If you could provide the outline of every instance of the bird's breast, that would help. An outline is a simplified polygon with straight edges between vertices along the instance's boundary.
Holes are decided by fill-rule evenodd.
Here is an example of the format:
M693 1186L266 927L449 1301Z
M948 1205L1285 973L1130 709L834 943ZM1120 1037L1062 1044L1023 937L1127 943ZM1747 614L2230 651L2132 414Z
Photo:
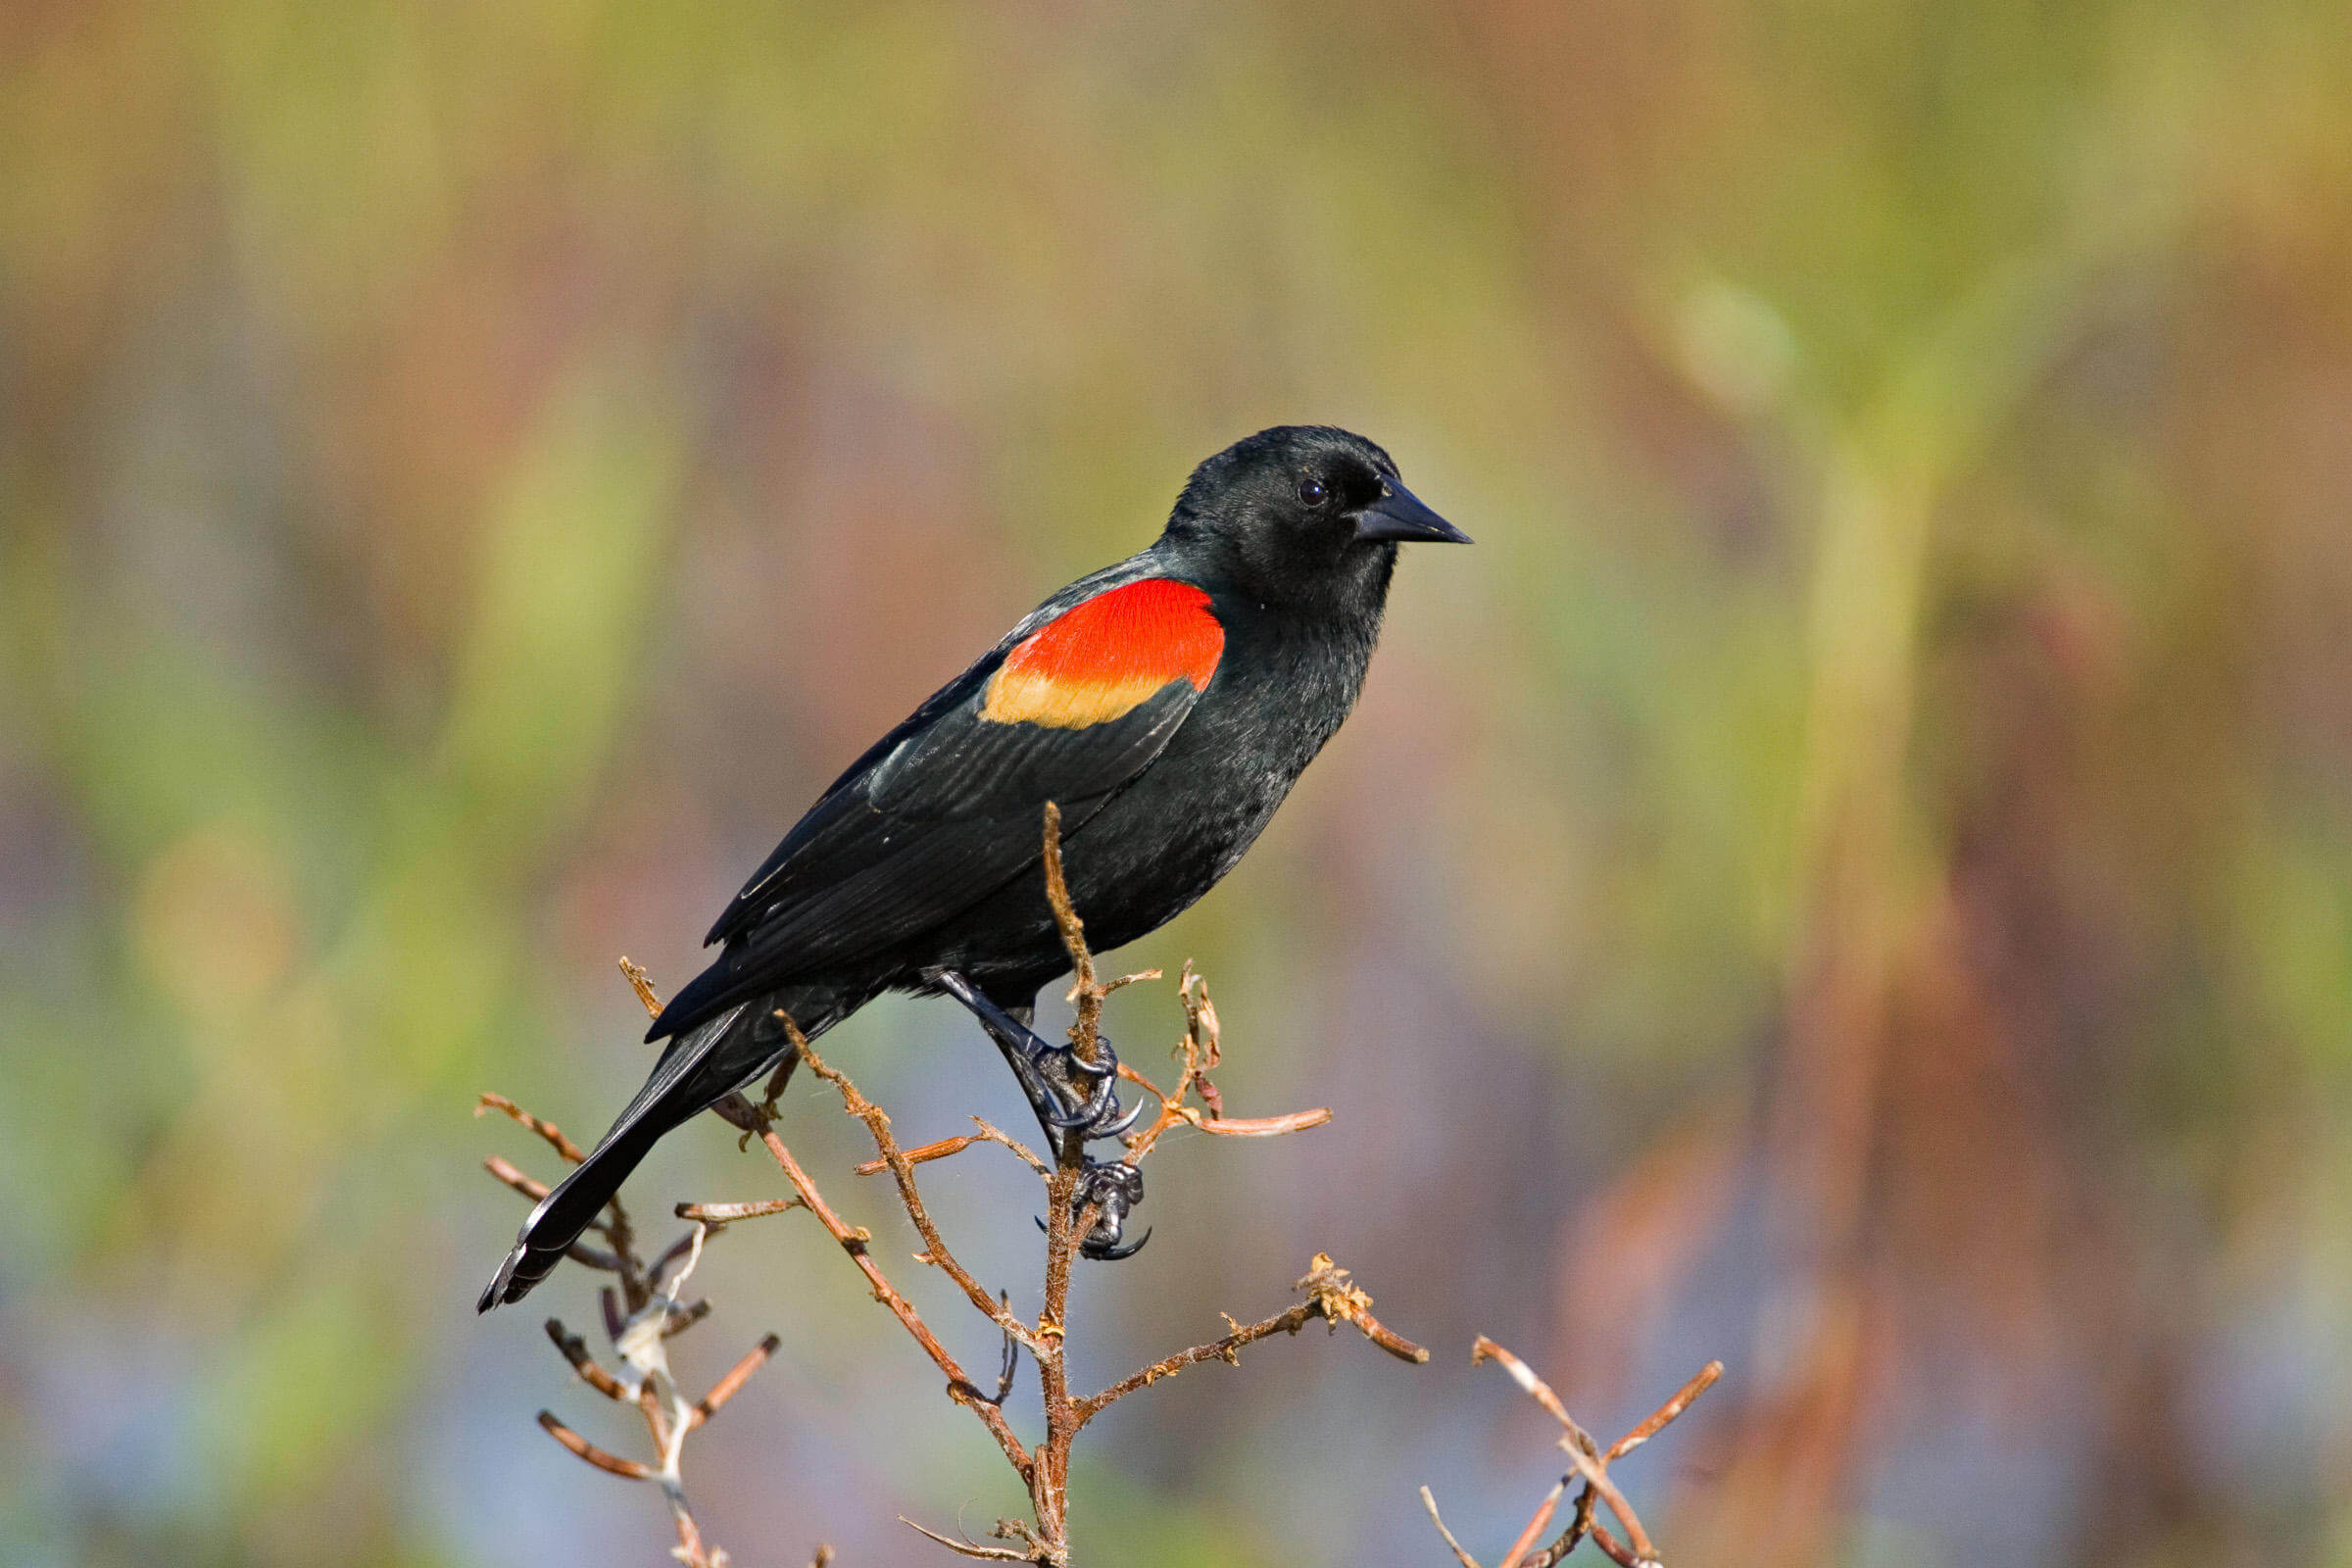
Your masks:
M1227 873L1258 837L1309 763L1348 714L1360 690L1369 656L1369 640L1237 638L1200 700L1159 759L1105 806L1071 845L1072 892L1092 930L1102 928L1107 946L1143 935L1196 901Z

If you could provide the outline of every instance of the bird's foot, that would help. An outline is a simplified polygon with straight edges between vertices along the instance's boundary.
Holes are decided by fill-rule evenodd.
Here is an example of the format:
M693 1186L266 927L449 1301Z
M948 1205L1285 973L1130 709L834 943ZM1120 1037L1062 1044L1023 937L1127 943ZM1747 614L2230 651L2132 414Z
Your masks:
M1101 1163L1089 1161L1073 1194L1074 1213L1082 1215L1089 1205L1100 1205L1097 1221L1081 1244L1081 1253L1092 1260L1108 1261L1130 1257L1143 1249L1152 1234L1149 1227L1131 1243L1122 1240L1124 1226L1143 1196L1144 1184L1139 1167L1120 1161Z
M932 977L941 991L965 1005L1000 1048L1045 1130L1057 1158L1068 1159L1089 1142L1115 1138L1133 1126L1145 1106L1123 1107L1117 1094L1119 1060L1109 1042L1097 1034L1093 1059L1082 1057L1070 1044L1051 1044L978 990L964 975L942 970ZM1123 1230L1144 1194L1141 1172L1130 1163L1085 1160L1070 1199L1073 1219L1094 1208L1097 1217L1079 1246L1083 1256L1100 1261L1132 1257L1149 1239L1149 1230L1129 1244Z
M947 970L936 976L940 989L969 1009L1004 1054L1040 1121L1055 1141L1074 1136L1086 1143L1113 1138L1133 1127L1144 1106L1124 1107L1117 1095L1118 1058L1108 1040L1097 1034L1095 1059L1085 1059L1070 1043L1052 1044L989 999L960 974Z
M1073 1047L1041 1045L1050 1055L1033 1066L1052 1088L1050 1102L1038 1102L1039 1114L1049 1127L1090 1142L1116 1138L1133 1127L1145 1107L1141 1102L1131 1107L1123 1105L1117 1093L1119 1061L1109 1040L1097 1034L1097 1057L1091 1063L1079 1055Z
M1090 1206L1098 1208L1095 1223L1079 1246L1081 1254L1096 1261L1114 1261L1133 1256L1147 1244L1152 1233L1149 1228L1131 1243L1122 1241L1125 1224L1143 1196L1143 1177L1138 1167L1121 1161L1106 1162L1087 1161L1071 1197L1072 1219L1082 1218ZM1038 1221L1040 1229L1047 1229L1042 1219Z

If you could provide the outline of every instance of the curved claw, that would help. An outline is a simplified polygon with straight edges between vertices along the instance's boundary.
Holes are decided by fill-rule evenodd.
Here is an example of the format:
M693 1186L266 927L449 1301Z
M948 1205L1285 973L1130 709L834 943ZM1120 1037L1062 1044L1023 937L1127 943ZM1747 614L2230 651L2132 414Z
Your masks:
M1081 1057L1073 1047L1058 1048L1067 1059L1069 1072L1073 1077L1107 1083L1116 1079L1119 1067L1119 1059L1107 1037L1098 1033L1096 1037L1098 1059L1090 1063Z
M1089 1136L1098 1139L1108 1139L1118 1137L1131 1129L1140 1118L1145 1108L1145 1103L1140 1100L1135 1105L1124 1110L1115 1120L1105 1124L1098 1124ZM1111 1098L1110 1110L1117 1110L1119 1105L1114 1092Z
M1149 1228L1132 1243L1101 1242L1093 1235L1081 1244L1081 1254L1096 1261L1114 1261L1133 1256L1144 1249L1153 1231Z
M1150 1227L1132 1243L1120 1244L1115 1237L1102 1237L1103 1226L1099 1225L1096 1233L1080 1244L1081 1254L1093 1260L1113 1261L1133 1256L1143 1249L1154 1232ZM1041 1233L1050 1233L1050 1228L1042 1216L1033 1216L1033 1221Z
M1084 1104L1072 1109L1065 1109L1057 1099L1049 1094L1036 1109L1040 1120L1056 1131L1084 1130L1091 1128L1102 1113L1098 1100L1092 1098Z
M1090 1096L1083 1111L1085 1135L1090 1140L1111 1137L1111 1126L1124 1112L1116 1091L1116 1080L1106 1078L1102 1081Z

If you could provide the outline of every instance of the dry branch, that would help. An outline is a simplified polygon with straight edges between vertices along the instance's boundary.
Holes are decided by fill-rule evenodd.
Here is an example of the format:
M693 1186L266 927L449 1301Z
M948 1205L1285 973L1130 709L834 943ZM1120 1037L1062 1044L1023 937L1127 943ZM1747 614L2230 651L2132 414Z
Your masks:
M1136 1372L1075 1405L1077 1425L1082 1426L1115 1400L1189 1367L1213 1359L1239 1365L1239 1349L1279 1333L1295 1335L1308 1323L1321 1319L1336 1329L1341 1322L1353 1325L1371 1342L1397 1358L1419 1365L1428 1361L1428 1351L1389 1330L1370 1314L1371 1298L1349 1282L1348 1271L1338 1267L1327 1254L1318 1253L1294 1289L1307 1294L1309 1298L1256 1324L1236 1327L1224 1337L1172 1354Z
M625 1212L616 1197L594 1227L612 1250L574 1249L575 1259L618 1274L626 1303L604 1292L606 1326L627 1371L617 1376L597 1362L583 1342L551 1320L549 1335L582 1381L609 1398L641 1408L661 1463L612 1455L545 1413L541 1425L584 1461L618 1476L662 1481L680 1537L676 1554L692 1568L719 1568L725 1554L707 1545L685 1505L676 1465L684 1438L719 1408L778 1347L771 1334L698 1401L687 1403L671 1385L661 1348L668 1336L700 1319L708 1304L677 1305L677 1293L710 1236L734 1223L802 1207L811 1213L944 1377L948 1396L981 1421L1027 1492L1033 1520L998 1520L992 1546L912 1527L966 1557L1067 1568L1070 1558L1067 1486L1072 1446L1080 1431L1112 1402L1207 1360L1237 1363L1242 1348L1316 1322L1351 1327L1392 1355L1419 1365L1429 1354L1374 1318L1371 1298L1324 1253L1293 1287L1304 1298L1259 1322L1243 1326L1228 1316L1229 1333L1157 1360L1090 1396L1071 1391L1066 1360L1069 1287L1080 1246L1100 1217L1097 1204L1073 1204L1087 1164L1075 1139L1051 1161L977 1116L974 1131L907 1149L899 1145L889 1115L812 1050L793 1019L778 1013L791 1045L760 1107L737 1094L718 1107L726 1119L760 1141L793 1192L786 1198L675 1205L695 1229L649 1266L639 1259ZM1002 1339L1004 1362L993 1392L975 1381L875 1260L870 1231L845 1222L774 1130L772 1108L794 1066L803 1060L866 1129L878 1156L857 1167L859 1174L890 1174L900 1206L924 1244L917 1261L940 1270ZM1023 1318L959 1262L932 1217L916 1181L916 1167L956 1155L979 1142L1001 1145L1024 1162L1046 1187L1048 1218L1041 1309L1034 1321ZM1123 1137L1123 1163L1138 1167L1163 1137L1181 1126L1229 1137L1277 1137L1325 1124L1332 1113L1319 1108L1255 1119L1229 1118L1208 1074L1221 1060L1219 1023L1204 983L1187 963L1177 989L1185 1020L1174 1086L1164 1091L1131 1068L1120 1075L1157 1102L1154 1116ZM1157 969L1100 981L1063 875L1057 808L1045 810L1044 870L1048 897L1073 966L1072 1051L1089 1065L1102 1061L1100 1019L1103 998L1127 984L1160 977ZM1001 1408L1025 1348L1037 1365L1046 1429L1033 1446L1023 1444ZM483 1096L482 1107L502 1110L575 1162L582 1156L560 1130L500 1097ZM495 1156L487 1166L502 1183L535 1200L547 1188ZM662 1004L645 970L623 958L622 971L650 1013Z
M1482 1335L1473 1344L1472 1364L1494 1359L1563 1429L1558 1445L1569 1455L1570 1469L1550 1491L1498 1563L1498 1568L1552 1568L1588 1537L1623 1568L1652 1568L1661 1561L1645 1528L1608 1473L1609 1465L1645 1442L1672 1421L1722 1375L1722 1362L1713 1360L1653 1412L1604 1451L1570 1415L1553 1390L1513 1353ZM1535 1549L1569 1487L1581 1482L1582 1488L1568 1528L1549 1546ZM1424 1486L1419 1494L1434 1524L1462 1568L1482 1568L1446 1526L1430 1490ZM1606 1505L1626 1532L1623 1544L1594 1515L1596 1502Z
M683 1214L696 1223L649 1263L642 1256L617 1195L593 1227L612 1246L609 1253L575 1244L568 1256L618 1276L622 1292L601 1292L604 1325L621 1370L616 1373L599 1362L582 1338L552 1317L545 1326L552 1343L585 1385L610 1400L637 1408L658 1458L653 1462L617 1455L590 1442L547 1410L537 1421L557 1442L592 1467L625 1479L660 1484L679 1541L672 1554L689 1568L727 1568L727 1553L707 1542L685 1496L681 1469L684 1442L744 1386L780 1345L777 1335L767 1335L698 1400L688 1401L677 1389L668 1366L666 1344L709 1314L707 1301L679 1302L680 1291L699 1263L706 1242L722 1220L793 1205L795 1200L748 1205L708 1205L737 1211L720 1215ZM497 1109L531 1131L571 1163L584 1156L555 1123L529 1113L505 1097L484 1094L476 1110ZM535 1202L549 1189L499 1156L484 1161L493 1177ZM623 961L642 999L650 995L639 970ZM830 1562L830 1547L819 1547L815 1562Z

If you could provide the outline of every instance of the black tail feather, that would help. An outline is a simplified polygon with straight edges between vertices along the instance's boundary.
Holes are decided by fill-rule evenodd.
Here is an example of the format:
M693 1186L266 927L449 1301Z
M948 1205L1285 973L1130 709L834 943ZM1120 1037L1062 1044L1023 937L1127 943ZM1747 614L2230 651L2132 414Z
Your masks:
M789 1046L780 1025L772 1021L775 1007L782 1004L811 1036L840 1015L806 1005L811 998L764 997L710 1019L670 1044L644 1086L582 1163L541 1200L523 1224L515 1244L477 1300L477 1312L519 1300L555 1268L660 1138L772 1067Z
M694 1114L697 1107L661 1120L642 1112L636 1123L617 1128L532 1210L510 1252L477 1300L477 1312L519 1300L555 1268L661 1136Z

